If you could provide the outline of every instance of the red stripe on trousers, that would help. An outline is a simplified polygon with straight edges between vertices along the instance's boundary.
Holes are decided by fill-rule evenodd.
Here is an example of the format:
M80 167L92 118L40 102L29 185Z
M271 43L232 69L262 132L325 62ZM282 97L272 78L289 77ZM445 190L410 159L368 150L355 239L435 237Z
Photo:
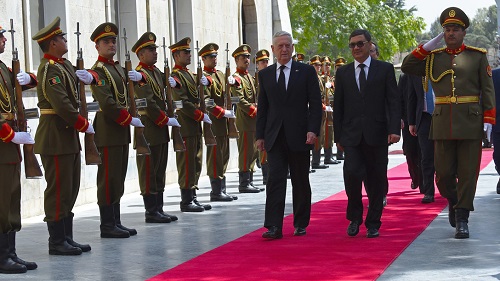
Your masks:
M110 205L110 198L109 179L109 156L108 147L104 147L104 156L105 174L105 187L106 201L107 205Z
M247 171L247 164L246 166L247 160L247 134L248 133L244 132L244 152L243 150L244 158L244 164L243 171Z
M54 156L56 180L56 202L55 221L59 221L59 218L61 206L61 186L60 179L59 160L57 155L55 156Z

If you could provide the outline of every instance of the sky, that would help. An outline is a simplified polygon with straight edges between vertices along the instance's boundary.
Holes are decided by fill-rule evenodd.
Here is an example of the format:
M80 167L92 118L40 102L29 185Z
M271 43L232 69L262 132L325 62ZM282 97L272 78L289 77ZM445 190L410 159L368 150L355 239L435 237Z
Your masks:
M426 24L426 31L429 31L431 23L435 21L435 19L439 17L442 11L447 8L452 6L457 7L463 10L468 16L472 20L476 13L477 9L481 8L485 8L496 4L495 0L429 0L405 0L405 7L408 9L414 6L418 9L414 14L423 18Z

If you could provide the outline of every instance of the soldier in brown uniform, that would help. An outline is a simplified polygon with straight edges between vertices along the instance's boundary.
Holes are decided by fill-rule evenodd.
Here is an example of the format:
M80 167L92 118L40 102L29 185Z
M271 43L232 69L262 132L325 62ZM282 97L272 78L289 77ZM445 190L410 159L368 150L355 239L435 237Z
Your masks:
M335 60L334 65L335 69L335 73L339 67L343 66L346 62L345 58L341 57L339 57ZM344 160L344 154L343 150L341 150L338 146L337 148L336 159L339 160Z
M141 116L141 121L145 126L144 135L149 145L151 151L151 155L138 155L136 159L137 163L141 193L143 197L145 208L145 221L148 223L165 223L178 220L177 216L167 214L163 211L166 169L168 160L168 153L169 133L168 126L180 126L175 118L169 118L166 114L167 106L165 92L165 87L167 82L165 76L155 65L157 61L157 54L156 35L151 32L145 32L132 47L132 51L136 53L140 61L136 69L129 72L128 75L132 81L136 81L135 86L135 96L138 98L146 98L147 102L147 107L139 112Z
M495 124L495 100L491 69L486 56L486 50L464 45L463 40L470 22L467 16L460 8L451 7L444 10L441 15L440 20L444 32L418 48L405 58L402 65L402 72L420 76L425 76L424 87L427 92L427 81L430 80L435 96L435 106L432 116L430 138L434 140L435 148L435 157L436 183L441 195L449 200L449 220L451 225L456 228L455 239L469 238L468 222L469 212L474 210L473 202L475 194L481 157L481 148L483 123ZM437 48L444 36L446 48Z
M253 186L253 175L257 152L255 145L256 117L257 112L256 101L256 86L254 82L254 78L248 73L248 69L250 62L251 49L249 45L243 44L236 49L232 54L236 62L236 72L232 75L236 81L231 88L232 96L240 97L237 105L236 116L236 123L239 133L238 143L239 159L239 193L257 193L262 190Z
M0 156L0 178L2 178L2 186L0 189L0 273L24 273L28 270L37 269L37 264L33 262L27 262L18 257L16 253L16 234L21 228L21 212L20 208L21 198L21 155L19 144L33 144L34 140L28 132L18 132L15 117L16 112L15 95L13 81L13 72L0 60ZM35 87L37 83L36 78L33 74L24 73L21 69L16 78L21 86L26 89ZM7 31L0 26L0 54L4 52L7 39L3 34Z
M316 140L312 152L312 158L311 165L312 169L325 169L329 167L320 163L321 151L322 147L324 146L325 136L326 112L326 110L331 110L331 107L327 109L327 105L323 103L323 116L321 128L319 137ZM321 76L322 72L322 63L319 55L315 55L310 58L310 63L316 70L318 78L321 93L322 97L322 101L324 101L325 87L325 83L321 80L323 80Z
M60 19L58 16L53 22L36 33L31 39L36 40L44 54L39 66L37 75L39 82L37 87L38 105L41 114L36 134L35 153L40 154L47 184L44 194L45 221L47 222L49 234L49 255L79 255L92 249L89 245L76 243L73 239L73 215L72 210L76 201L80 186L81 166L80 144L78 132L95 133L92 125L78 113L78 97L77 99L75 69L71 63L62 57L68 51L65 35L59 26Z
M328 101L326 105L327 111L324 128L325 129L324 138L324 164L338 164L341 162L333 158L333 129L333 122L332 105L334 93L334 79L331 73L331 68L332 60L327 56L321 57L321 60L323 69L322 80L324 84L325 91L328 96ZM326 100L324 96L323 98L324 102Z
M121 225L120 212L120 200L124 193L124 185L128 164L130 136L130 126L143 126L139 119L131 116L127 110L128 96L126 85L126 72L113 58L116 53L118 29L115 24L107 22L98 26L91 35L90 39L94 42L99 55L97 61L88 72L84 70L78 70L77 74L81 81L91 85L92 96L98 101L100 109L96 114L93 123L96 131L95 142L102 159L102 164L98 166L97 181L97 196L101 222L100 233L100 238L127 238L138 233L134 230Z
M255 61L256 59L257 72L255 73L255 77L257 77L259 71L267 67L269 62L269 51L268 51L264 49L257 51ZM258 152L259 154L258 161L260 161L261 168L262 172L263 181L263 185L267 184L269 169L269 165L267 159L267 152L264 150ZM256 83L257 97L258 97L259 86L258 82ZM258 79L255 80L258 81Z
M212 123L207 113L202 112L199 108L200 102L196 78L194 74L186 68L191 62L191 51L190 47L191 39L187 37L168 47L172 52L175 63L169 82L174 91L174 99L178 101L182 101L183 107L177 111L179 122L181 125L181 134L185 142L186 151L176 153L176 159L178 174L178 181L181 191L181 197L180 208L182 212L201 212L212 209L209 204L202 204L198 202L196 195L196 191L202 167L202 135L201 122ZM200 83L205 86L209 86L209 81L203 74Z
M217 144L207 148L206 160L207 162L207 173L210 179L211 186L210 201L233 201L236 197L227 194L225 188L226 172L229 159L229 155L228 118L235 118L234 111L224 109L226 86L224 73L216 69L218 52L219 46L214 43L209 43L199 50L199 54L202 59L204 66L203 73L210 81L210 86L205 88L205 100L213 99L214 103L212 106L207 105L207 110L211 115L210 117L212 121L211 129L216 139Z

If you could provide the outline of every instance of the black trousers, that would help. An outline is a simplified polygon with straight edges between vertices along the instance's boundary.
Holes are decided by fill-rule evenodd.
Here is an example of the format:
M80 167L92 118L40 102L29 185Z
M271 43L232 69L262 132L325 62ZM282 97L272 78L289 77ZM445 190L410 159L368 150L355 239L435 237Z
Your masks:
M309 180L310 150L302 151L290 151L285 138L284 129L281 128L275 143L270 151L268 151L269 175L268 181L266 187L266 202L264 227L276 226L282 229L284 213L287 181L288 166L290 169L290 174L292 185L293 211L294 219L294 227L301 227L305 228L309 225L311 208L311 189Z
M365 227L379 229L381 225L381 219L383 207L383 197L386 191L387 177L387 169L388 145L376 146L369 146L363 138L358 146L344 146L345 159L343 168L345 189L348 199L348 203L346 217L349 221L354 221L363 222L362 184L365 179L365 189L368 196L369 203L369 207L365 222Z
M409 173L413 184L419 186L421 193L424 193L421 188L422 184L421 154L419 145L419 141L418 137L411 135L409 131L409 125L405 120L405 125L402 131L403 141L403 146L402 144L403 150L405 155Z
M435 190L434 177L435 173L434 162L434 141L429 139L429 135L432 117L430 114L423 112L417 133L421 154L422 185L419 187L422 194L435 196Z

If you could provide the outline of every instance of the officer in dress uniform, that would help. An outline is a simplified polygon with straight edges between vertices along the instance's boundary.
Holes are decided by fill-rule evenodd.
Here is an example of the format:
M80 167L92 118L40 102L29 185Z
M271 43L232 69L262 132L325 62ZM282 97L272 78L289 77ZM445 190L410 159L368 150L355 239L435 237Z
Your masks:
M258 193L262 190L253 186L253 174L256 161L257 150L255 146L256 116L257 112L256 101L256 87L254 79L248 72L250 61L251 49L249 45L243 44L233 51L232 55L236 63L236 72L232 75L236 82L232 85L231 90L232 96L240 97L237 105L236 118L236 123L239 133L238 144L239 158L238 162L239 170L239 193Z
M317 139L313 147L312 152L312 159L311 163L312 169L325 169L329 167L320 163L321 151L322 147L324 146L325 136L326 112L326 110L331 110L331 105L329 109L326 104L323 103L323 114L322 123L320 131L320 135ZM322 96L322 101L324 101L325 88L325 84L321 75L322 73L322 64L321 59L319 55L314 55L309 59L310 64L314 66L316 70L320 87L320 89Z
M178 181L181 192L181 197L180 208L182 212L201 212L212 209L210 204L202 204L197 200L196 191L198 188L198 181L201 173L202 157L202 129L201 122L213 123L208 114L200 110L200 101L197 86L196 76L190 70L186 68L191 62L191 51L190 47L191 39L187 37L168 47L173 55L175 63L169 82L174 91L174 100L182 102L183 107L177 110L178 118L181 125L181 134L185 143L186 150L181 152L176 152L176 159L178 174ZM200 83L204 86L209 86L209 81L203 74Z
M233 201L239 197L226 194L226 179L225 175L229 159L229 155L228 118L235 118L234 111L225 109L225 97L226 89L225 76L223 72L216 69L218 52L219 46L214 43L209 43L199 50L199 54L202 59L204 67L203 74L210 82L210 86L205 88L204 96L206 104L211 98L215 103L212 105L207 105L207 110L212 121L211 129L216 139L216 145L207 148L206 160L207 168L207 173L210 179L211 186L210 201ZM229 79L233 79L230 75Z
M337 57L339 58L335 59L334 65L335 71L336 72L339 67L343 66L346 62L345 58L341 57ZM344 151L337 147L336 159L339 160L344 160Z
M333 114L327 114L327 119L325 120L324 149L324 164L338 164L341 162L333 158L333 125ZM334 93L334 78L331 74L331 66L332 62L329 56L325 56L321 58L323 70L322 81L324 83L325 91L328 96L328 102L326 105L329 109L333 108L332 105Z
M31 39L36 40L44 54L39 66L37 75L39 82L37 87L38 105L41 114L35 137L36 141L34 148L35 153L40 154L47 186L44 193L44 202L45 218L48 228L49 236L49 255L79 255L92 249L89 245L76 243L73 239L73 208L77 198L80 186L81 166L80 144L78 132L94 134L93 126L77 111L79 103L77 98L75 68L70 62L62 57L68 51L65 34L60 28L60 18L56 17L51 23L36 33Z
M470 22L467 16L461 9L454 7L449 7L442 12L440 19L444 32L423 45L418 47L404 59L402 66L402 72L420 76L425 76L424 91L427 92L427 80L431 82L435 95L435 106L432 116L430 137L435 143L435 157L436 183L441 195L449 200L449 222L455 229L455 239L469 238L468 222L469 212L474 210L473 202L475 194L481 157L481 145L483 133L483 123L495 124L495 100L491 69L486 56L486 50L464 45L463 40ZM446 44L446 48L438 48L443 37Z
M18 132L15 118L17 109L15 102L15 95L13 81L13 74L10 68L7 67L4 62L0 61L0 154L0 177L2 180L2 184L0 188L0 273L25 273L28 269L32 270L37 268L37 264L33 262L27 262L18 257L16 253L16 234L21 228L21 213L20 209L21 197L21 157L19 144L33 144L34 140L28 132ZM30 73L26 73L21 70L18 74L16 78L23 89L27 89L35 87L37 83L36 77ZM0 54L4 52L7 39L3 34L7 31L0 26Z
M156 35L151 32L145 32L132 47L132 51L135 52L140 61L138 66L128 74L131 80L135 82L135 96L138 98L145 98L147 101L147 108L139 111L141 120L145 126L144 135L151 151L151 155L138 155L136 158L138 170L140 188L146 210L145 215L145 221L148 223L167 223L178 220L177 216L167 214L163 211L166 170L168 159L168 151L169 133L168 126L180 126L175 118L169 118L166 114L167 107L165 95L166 77L155 65L157 61L157 54Z
M256 52L256 59L257 72L255 73L255 77L257 77L258 71L259 71L267 67L269 62L269 53L267 50L263 49ZM263 181L263 185L267 184L269 169L269 165L267 159L267 152L265 150L258 152L259 154L258 161L260 161L261 168L262 172ZM257 97L258 97L259 88L259 84L257 79L254 80L258 82L256 83Z
M98 59L89 71L78 69L77 74L82 82L89 84L94 98L98 101L100 109L96 114L93 123L96 131L95 142L102 159L102 164L98 166L97 179L97 196L101 222L100 233L100 238L127 238L138 233L134 230L121 225L120 212L120 200L124 193L124 185L128 164L130 136L130 126L143 126L139 119L131 116L127 110L128 98L126 83L126 74L123 68L112 59L116 53L118 29L115 24L107 22L99 25L90 36L90 40L94 42L98 53Z

